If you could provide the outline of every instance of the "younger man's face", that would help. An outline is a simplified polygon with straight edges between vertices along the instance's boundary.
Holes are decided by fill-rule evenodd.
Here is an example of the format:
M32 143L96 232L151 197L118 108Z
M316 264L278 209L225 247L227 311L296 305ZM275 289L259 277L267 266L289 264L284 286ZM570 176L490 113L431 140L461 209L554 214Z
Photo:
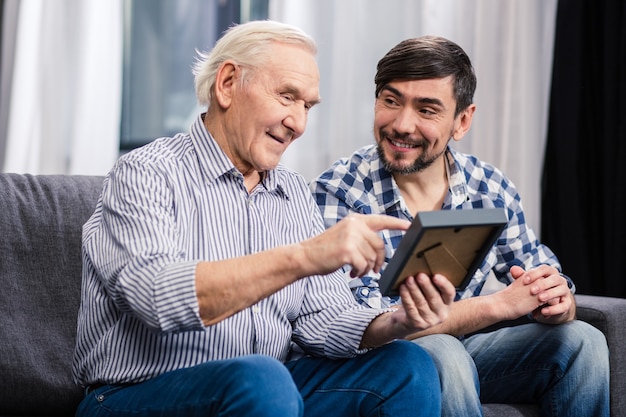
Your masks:
M375 102L374 133L380 155L387 169L393 173L408 174L419 172L426 169L443 156L449 141L458 127L458 121L455 117L456 101L453 94L452 76L446 78L403 81L393 81L382 88Z

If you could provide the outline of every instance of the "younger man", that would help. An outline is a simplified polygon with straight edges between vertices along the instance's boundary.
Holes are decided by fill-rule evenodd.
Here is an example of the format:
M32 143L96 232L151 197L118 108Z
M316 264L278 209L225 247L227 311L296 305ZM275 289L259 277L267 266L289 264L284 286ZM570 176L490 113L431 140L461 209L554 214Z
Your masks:
M379 61L376 76L374 131L376 144L359 149L348 158L341 159L311 183L311 188L323 214L326 226L331 227L351 213L386 214L411 221L416 212L435 210L467 210L492 207L505 208L509 223L466 289L458 292L448 320L409 337L429 352L437 365L442 383L443 416L482 416L481 402L518 403L539 403L542 416L609 416L609 384L608 351L605 339L596 328L575 319L574 286L571 279L561 273L559 262L550 249L540 243L531 229L527 227L519 195L511 182L501 171L471 155L461 154L448 145L451 140L460 141L470 127L476 107L473 102L476 80L470 59L458 45L440 37L421 37L400 42ZM371 273L350 281L354 296L361 304L376 308L399 305L401 300L381 296L378 286L379 273ZM402 237L403 231L386 230L381 232L385 245L385 262L389 261ZM513 327L502 326L503 322L528 317L527 323ZM499 329L487 328L500 323Z

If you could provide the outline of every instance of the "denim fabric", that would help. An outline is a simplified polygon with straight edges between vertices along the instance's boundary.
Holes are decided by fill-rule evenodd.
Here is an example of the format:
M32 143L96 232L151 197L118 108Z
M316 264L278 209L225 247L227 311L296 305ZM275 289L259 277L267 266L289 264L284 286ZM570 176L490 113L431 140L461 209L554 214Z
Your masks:
M582 321L573 321L559 325L545 325L536 323L504 328L492 333L475 335L465 340L464 345L476 363L481 383L481 400L485 403L523 403L534 402L539 404L541 416L609 416L609 355L605 337L598 329Z
M559 325L546 325L535 323L503 328L492 332L475 334L461 341L444 335L429 336L415 342L424 347L432 356L438 368L442 383L442 416L482 416L481 410L475 406L478 397L484 403L534 403L540 405L540 416L609 416L609 374L608 349L604 335L594 327L582 321L574 321ZM480 390L475 387L476 371L480 382Z
M482 408L479 396L480 391L478 374L473 360L458 338L445 334L435 334L414 339L414 342L427 351L434 361L440 375L442 402L442 417L482 416Z
M416 345L405 341L397 341L352 359L335 360L307 357L284 364L265 356L257 355L209 362L196 366L167 373L142 383L130 385L107 385L89 392L79 406L76 417L125 417L129 416L208 417L236 416L285 417L295 416L318 417L341 416L402 417L439 416L441 402L438 373L428 354Z
M352 359L340 360L331 360L306 357L287 364L303 396L305 405L305 417L329 417L333 416L350 417L362 416L373 417L426 417L439 416L441 396L439 380L435 366L427 353L416 345L407 341L397 341Z
M207 362L203 364L166 373L142 383L127 385L107 385L89 392L78 408L76 417L123 417L160 416L164 417L251 416L269 417L282 416L302 416L303 408L301 397L289 373L281 362L269 357L260 355L252 355L233 359Z

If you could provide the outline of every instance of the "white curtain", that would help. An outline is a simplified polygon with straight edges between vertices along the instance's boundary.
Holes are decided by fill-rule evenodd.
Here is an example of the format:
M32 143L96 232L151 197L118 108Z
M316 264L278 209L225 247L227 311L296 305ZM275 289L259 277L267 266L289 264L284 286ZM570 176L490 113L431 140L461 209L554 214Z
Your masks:
M270 0L270 18L299 26L316 39L319 47L318 62L320 67L322 104L312 111L306 133L286 152L283 162L304 174L308 180L328 167L335 159L348 155L358 147L373 142L372 130L374 97L374 76L378 60L392 47L403 39L427 34L447 37L463 47L472 60L478 77L478 85L475 97L477 108L472 129L462 141L453 145L459 150L472 153L502 169L516 184L522 196L528 222L539 234L540 216L540 182L547 125L547 114L557 0L296 0Z
M540 215L540 183L546 130L554 29L557 0L269 0L269 18L298 25L315 38L319 46L322 104L313 110L306 133L287 152L283 161L311 179L338 158L373 140L371 132L374 100L374 76L377 62L390 48L405 38L427 34L442 35L460 44L472 58L478 77L478 87L475 99L478 108L471 131L456 147L497 165L516 183L522 196L529 223L539 233ZM118 156L122 85L123 45L122 0L6 0L19 7L10 100L2 99L1 120L7 120L4 172L103 174L108 171Z
M38 174L52 173L87 174L105 174L118 156L119 144L119 125L122 83L122 0L20 0L19 5L11 94L8 110L7 136L3 171Z

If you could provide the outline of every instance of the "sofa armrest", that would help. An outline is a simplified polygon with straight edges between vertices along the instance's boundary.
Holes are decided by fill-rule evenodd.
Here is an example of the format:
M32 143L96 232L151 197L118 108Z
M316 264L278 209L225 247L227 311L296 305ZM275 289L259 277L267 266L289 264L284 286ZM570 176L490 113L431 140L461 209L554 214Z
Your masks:
M609 347L610 357L611 415L612 417L621 416L626 416L626 299L610 297L576 294L578 319L588 322L603 332L606 338Z

